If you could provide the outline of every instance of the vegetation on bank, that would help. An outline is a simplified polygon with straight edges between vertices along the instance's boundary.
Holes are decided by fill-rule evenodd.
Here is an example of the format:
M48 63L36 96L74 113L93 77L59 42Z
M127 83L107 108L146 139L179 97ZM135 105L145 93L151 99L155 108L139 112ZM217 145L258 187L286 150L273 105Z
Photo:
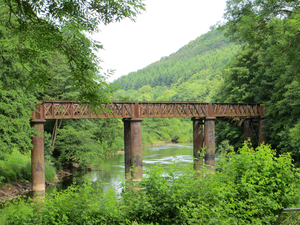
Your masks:
M280 153L291 152L296 167L300 167L300 143L299 139L300 127L299 113L300 109L300 66L299 62L300 54L299 44L300 38L300 4L299 0L280 1L276 0L265 2L259 0L247 1L228 0L225 16L228 22L222 26L203 35L183 47L179 51L152 64L145 68L122 77L113 82L119 85L121 90L116 91L115 99L145 100L143 101L160 100L193 101L235 103L258 103L266 105L266 124L264 128L269 139L269 143ZM239 119L235 118L230 121L217 121L216 126L216 146L227 140L236 150L243 144L243 134L242 123L244 118ZM156 134L154 130L148 129L150 138L154 137L162 140L169 136L164 134L160 135ZM251 125L255 130L254 135L256 144L258 135L257 130L258 125L255 119ZM152 126L163 127L163 120L154 120ZM181 119L172 122L185 124ZM192 125L186 123L186 128ZM171 138L177 134L170 135L171 130L169 134ZM143 125L147 131L147 125Z
M25 202L21 200L10 203L1 211L1 222L7 224L131 224L136 221L140 224L234 224L272 224L276 221L280 207L296 207L300 200L299 189L300 174L298 169L294 169L290 154L284 154L276 157L276 152L267 145L263 145L254 150L245 143L238 153L231 151L222 154L217 165L220 169L213 174L204 165L199 175L194 171L192 164L188 167L183 167L178 163L173 164L166 170L157 165L147 171L147 177L142 179L140 183L136 185L132 183L123 182L123 192L119 195L113 190L103 191L101 185L95 190L88 181L82 187L74 186L65 191L47 197L45 202Z
M109 102L114 87L106 83L106 75L101 70L100 61L93 52L103 49L100 43L89 38L88 35L96 31L99 24L107 24L127 18L134 20L135 16L145 10L143 0L123 1L94 1L84 2L76 0L72 1L36 1L0 0L0 135L0 160L4 167L7 163L8 154L15 149L25 154L32 149L31 138L36 133L30 125L30 118L35 105L40 100L66 100L89 101L90 105L94 106L104 102ZM72 162L86 164L96 155L100 157L108 153L122 149L119 138L119 121L76 121L70 120L68 121L48 121L45 125L46 161L50 164L55 163L56 166L67 166ZM22 172L17 172L17 177L23 177ZM9 176L5 173L5 180L10 180ZM9 172L6 168L3 173Z
M18 150L14 149L11 154L6 154L4 155L5 159L0 161L0 188L2 183L8 183L17 180L21 180L26 183L26 181L30 181L32 180L31 173L31 159L30 152L26 152L25 154L20 153ZM50 162L46 162L45 167L45 180L49 182L53 181L55 179L56 169Z

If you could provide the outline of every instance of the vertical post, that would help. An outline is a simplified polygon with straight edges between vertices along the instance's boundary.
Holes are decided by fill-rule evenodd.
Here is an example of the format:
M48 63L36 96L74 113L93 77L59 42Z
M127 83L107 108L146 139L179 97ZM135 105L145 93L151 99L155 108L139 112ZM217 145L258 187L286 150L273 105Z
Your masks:
M203 163L203 158L200 158L200 153L202 153L203 149L203 138L203 119L201 118L192 118L193 124L193 150L194 164L194 168L197 172L200 170L201 166Z
M41 195L42 199L45 195L45 171L44 148L44 124L46 121L44 118L44 108L43 104L41 104L36 106L38 112L34 112L33 117L31 121L31 126L35 128L38 133L37 136L32 137L32 140L33 148L31 152L31 159L32 179L32 189L34 196L35 197Z
M209 103L206 108L206 113L205 111L206 116L204 124L205 127L204 138L206 150L205 159L205 164L208 165L209 165L209 169L212 171L214 171L213 165L214 167L215 165L215 121L216 117L214 117L214 112L213 105L210 103Z
M142 118L134 118L130 120L130 133L131 139L130 137L131 155L131 165L133 166L133 170L131 172L131 180L134 182L139 182L141 179L143 175L142 155L142 131L141 126Z
M250 143L248 143L248 146L249 148L252 147L253 136L253 132L251 124L252 122L252 120L247 118L248 119L245 119L243 123L244 131L244 141L248 141L250 138Z
M131 135L130 120L127 119L123 119L124 125L124 143L125 161L125 177L126 179L130 179L131 177L131 171L130 173L131 167Z

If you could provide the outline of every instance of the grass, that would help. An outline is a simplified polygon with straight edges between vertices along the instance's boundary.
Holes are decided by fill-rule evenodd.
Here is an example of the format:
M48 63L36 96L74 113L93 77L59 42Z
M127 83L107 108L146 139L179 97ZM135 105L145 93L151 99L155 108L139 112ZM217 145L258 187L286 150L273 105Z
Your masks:
M9 182L17 180L17 179L22 180L31 180L31 160L30 151L29 151L24 154L20 153L17 149L13 149L12 153L4 155L5 160L0 160L0 184L5 182L9 183ZM56 171L55 169L50 162L46 162L45 165L45 175L46 181L50 182L54 180Z

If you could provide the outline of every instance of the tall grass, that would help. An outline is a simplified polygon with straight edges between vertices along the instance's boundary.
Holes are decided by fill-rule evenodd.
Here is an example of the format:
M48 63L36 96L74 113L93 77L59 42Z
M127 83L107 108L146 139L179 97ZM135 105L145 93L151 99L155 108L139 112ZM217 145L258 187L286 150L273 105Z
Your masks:
M260 146L255 150L249 149L246 143L238 154L231 152L220 156L219 166L223 169L212 174L208 168L203 166L199 175L192 168L192 164L187 167L182 165L178 162L166 169L159 165L155 166L148 170L147 176L138 184L124 182L123 192L119 195L111 189L104 191L102 185L94 190L90 182L85 183L82 187L72 186L65 191L46 196L45 201L36 203L22 200L8 203L5 209L0 212L0 222L7 224L83 224L132 225L135 220L140 224L163 224L167 225L184 224L216 225L265 224L275 224L281 207L294 207L299 201L299 189L300 175L299 170L294 169L291 156L286 154L275 157L276 153L267 146Z
M5 154L4 156L4 160L0 160L0 184L5 182L9 182L14 181L18 179L23 180L27 180L31 181L31 160L30 151L29 151L24 154L20 153L17 149L13 149L13 150L11 154ZM45 173L46 181L53 181L55 177L55 168L49 162L45 162Z

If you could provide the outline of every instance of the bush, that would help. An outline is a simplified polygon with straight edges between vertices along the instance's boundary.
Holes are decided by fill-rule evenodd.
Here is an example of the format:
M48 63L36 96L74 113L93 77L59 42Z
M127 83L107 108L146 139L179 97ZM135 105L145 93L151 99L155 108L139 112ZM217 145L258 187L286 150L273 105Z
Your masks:
M26 180L31 180L31 161L30 152L28 152L24 154L20 153L18 150L14 149L11 154L6 154L5 156L5 160L0 160L0 178L1 176L0 182L9 182L17 180L15 179ZM46 181L53 181L55 177L56 171L55 169L50 163L46 162L45 165L45 175Z
M191 165L187 167L183 167L177 162L167 170L158 165L150 169L144 179L138 185L125 181L123 187L124 192L119 196L111 189L104 192L102 185L94 190L88 182L81 187L72 186L68 190L47 197L41 207L31 202L26 203L22 201L13 203L5 209L3 220L8 224L131 224L136 221L140 224L245 224L272 224L276 221L279 209L283 207L293 207L299 200L299 172L293 168L292 161L290 155L286 154L275 157L275 151L264 145L259 147L255 150L248 148L246 144L236 153L232 152L221 155L218 167L222 168L221 172L212 173L204 165L200 174L196 174ZM34 212L38 207L39 213Z
M51 164L48 162L46 162L45 165L45 180L51 182L55 179L56 171L55 167Z

